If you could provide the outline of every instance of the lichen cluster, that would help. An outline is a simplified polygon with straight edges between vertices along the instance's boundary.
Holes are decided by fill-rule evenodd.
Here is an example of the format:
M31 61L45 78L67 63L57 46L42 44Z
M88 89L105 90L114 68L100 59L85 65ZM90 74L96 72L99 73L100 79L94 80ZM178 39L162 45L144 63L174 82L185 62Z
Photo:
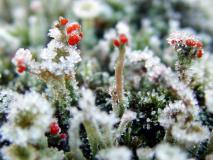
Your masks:
M7 160L213 160L213 136L212 132L213 124L213 57L212 53L213 31L213 18L211 12L212 0L191 0L187 1L183 0L78 0L73 1L65 0L58 1L54 0L0 0L0 132L0 159Z

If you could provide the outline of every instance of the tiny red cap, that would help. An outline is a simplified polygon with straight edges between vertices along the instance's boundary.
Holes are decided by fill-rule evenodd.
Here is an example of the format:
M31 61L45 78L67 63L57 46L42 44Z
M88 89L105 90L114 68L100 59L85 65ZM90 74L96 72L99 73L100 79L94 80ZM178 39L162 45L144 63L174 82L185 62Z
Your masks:
M75 34L71 36L70 36L68 40L68 43L72 46L73 46L79 43L81 39L81 37L79 35Z
M198 47L199 48L203 48L203 43L199 41L196 43L197 48Z
M68 23L68 19L62 17L61 19L60 17L60 24L64 26Z
M116 38L115 40L114 38L113 43L116 47L120 47L120 43Z
M77 23L75 23L71 24L71 25L67 27L66 32L67 30L67 34L71 34L73 31L80 30L81 26Z
M178 42L176 40L172 40L171 43L173 45L174 45Z
M60 128L57 122L52 122L50 125L50 133L53 135L55 135L59 133L60 132Z
M187 39L185 43L186 43L187 46L193 47L197 44L196 43L193 39Z
M22 72L26 71L26 66L22 64L22 65L17 66L17 69L18 73L24 73Z
M198 50L197 53L197 57L200 58L203 56L203 51L202 50Z
M119 37L121 44L125 44L128 43L128 39L125 34L121 34Z

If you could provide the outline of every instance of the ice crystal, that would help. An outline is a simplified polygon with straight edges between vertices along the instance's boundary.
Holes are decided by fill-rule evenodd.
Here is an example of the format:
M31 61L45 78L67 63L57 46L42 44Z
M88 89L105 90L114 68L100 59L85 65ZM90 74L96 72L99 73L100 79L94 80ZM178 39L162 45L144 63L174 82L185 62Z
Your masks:
M207 107L209 112L213 113L213 90L212 89L209 89L205 90L205 98Z
M18 49L15 55L12 60L12 61L14 65L18 65L19 63L23 63L27 65L28 64L31 62L32 56L29 50L27 49L20 48L19 51Z
M16 145L12 145L8 147L4 147L2 150L3 155L4 153L4 158L7 160L15 160L13 159L20 160L37 160L35 159L44 160L63 160L64 158L64 153L61 151L56 150L58 149L52 148L46 148L39 150L38 150L32 146L30 146L30 145L26 147Z
M96 17L100 14L101 10L101 6L102 6L98 0L77 0L79 1L75 1L73 5L73 11L76 16L83 19L91 19Z
M40 56L40 58L46 60L50 60L54 59L57 54L57 53L47 48L46 48L42 50Z
M213 0L170 0L154 0L150 1L138 0L52 0L50 4L49 0L0 0L0 122L0 159L11 160L126 160L190 160L201 159L212 160L213 99L213 62L212 50L213 34L211 6ZM53 17L60 18L53 23ZM68 16L71 20L61 16ZM80 19L79 23L73 20ZM80 56L80 51L85 54ZM48 32L48 26L52 27Z
M207 87L212 81L213 83L213 72L211 68L213 68L213 62L212 64L213 58L213 57L210 53L206 52L204 56L199 61L195 61L190 68L189 71L195 82L200 84L204 83Z
M147 75L150 80L155 82L156 81L160 80L162 84L166 87L171 89L176 93L178 97L183 100L186 105L193 107L197 106L197 101L194 96L194 94L191 89L188 88L185 84L180 81L179 81L178 77L172 70L161 63L159 58L155 56L154 55L152 51L146 48L144 51L133 51L132 54L128 54L128 55L130 62L134 63L142 61L143 62L145 62L145 66L147 70Z
M9 110L9 108L8 108L11 102L14 101L15 97L16 99L16 93L10 90L1 90L0 93L0 113L7 113Z
M187 156L185 152L183 152L180 148L173 146L172 146L168 144L161 144L157 146L155 152L156 150L156 156L158 160L187 160Z
M114 125L117 121L118 120L113 113L108 115L108 114L104 112L102 112L96 107L95 106L95 98L93 94L90 90L83 88L81 89L82 97L79 101L79 106L85 114L86 115L84 115L86 119L94 120L98 122L98 123L105 124L109 124L110 126Z
M125 160L131 160L132 153L131 152L128 148L124 147L119 147L121 148L114 148L103 150L98 153L97 157L104 160L122 160L120 159Z
M48 43L47 48L42 49L40 54L38 58L38 61L32 60L32 56L29 50L20 49L17 51L15 56L12 61L18 68L18 71L21 73L27 69L25 68L29 68L30 72L39 76L44 79L50 78L51 76L54 77L66 76L72 79L75 75L75 65L81 61L80 52L76 47L77 43L79 42L81 38L78 34L80 34L80 25L78 25L79 27L78 28L71 25L75 23L71 23L66 26L60 26L60 24L56 24L54 28L50 30L48 35L53 39ZM75 43L74 44L72 40L72 44L70 44L70 40L73 35L77 36L79 41L75 41ZM70 27L73 29L67 33L66 33Z
M148 148L141 148L137 149L137 154L140 160L141 159L146 159L144 160L148 159L152 159L154 156L154 150L150 148L146 147Z
M29 50L27 48L26 50L22 48L20 48L16 53L12 60L12 62L17 68L18 73L21 73L25 71L28 65L30 65L32 57L32 56Z
M177 43L175 42L180 42L185 44L187 39L192 39L197 40L197 39L194 35L186 33L187 32L175 32L171 33L167 40L170 45L174 45Z
M184 105L182 101L177 101L173 103L171 103L167 106L165 107L160 116L159 119L160 124L165 127L168 128L175 124L177 121L184 120L186 117L187 111L186 111L187 109L185 105Z
M69 142L71 147L71 149L77 152L72 154L78 157L80 153L79 154L78 147L80 146L81 142L80 140L78 131L81 123L83 123L87 133L92 149L93 154L96 154L99 149L104 148L109 145L110 146L112 145L113 135L115 134L113 128L114 124L119 121L118 120L114 114L108 114L105 112L100 111L96 106L95 108L95 98L92 92L88 89L82 88L81 91L82 98L79 101L79 106L82 110L77 110L75 107L70 110L73 117L71 120L71 126L69 132L70 138Z
M153 53L149 50L145 49L143 52L139 51L134 51L132 55L129 58L131 62L143 61L145 66L147 70L147 74L149 79L154 82L159 82L169 89L169 90L173 91L176 95L181 101L170 105L163 111L159 120L162 125L167 128L172 125L172 131L174 137L178 140L183 140L183 142L191 142L198 143L208 138L209 134L207 127L201 125L194 122L197 116L199 111L197 101L195 98L193 91L189 88L182 82L178 79L177 75L169 68L168 68L160 62L159 58L153 56ZM193 128L197 128L196 132L189 132L194 131ZM173 125L172 124L176 121L178 122ZM179 117L179 113L182 115ZM196 140L194 139L198 136ZM185 133L185 136L182 135ZM187 125L187 127L184 126Z
M196 143L199 143L203 141L208 139L210 135L209 129L206 127L201 125L200 123L196 122L192 122L192 123L185 126L184 126L181 124L177 124L173 125L172 130L172 134L176 140L177 139L179 141L188 145Z
M129 122L135 119L136 119L136 113L128 110L125 112L124 113L121 119L121 122Z
M194 35L190 35L185 33L177 32L170 34L169 38L167 40L170 45L174 47L177 53L178 60L177 61L175 65L176 69L177 73L178 72L180 80L184 82L185 84L189 85L191 80L190 74L187 73L187 69L189 69L191 65L193 59L197 58L201 58L203 55L203 43L197 39Z
M32 92L31 93L27 93L24 95L16 95L15 100L10 103L9 106L8 120L1 128L1 132L4 139L7 139L14 143L22 146L26 146L29 143L37 143L39 139L43 136L47 129L51 121L53 113L53 110L47 100L41 97L38 93Z
M48 35L50 37L55 39L59 41L62 40L62 36L63 36L61 32L58 28L52 28L54 29L50 29Z

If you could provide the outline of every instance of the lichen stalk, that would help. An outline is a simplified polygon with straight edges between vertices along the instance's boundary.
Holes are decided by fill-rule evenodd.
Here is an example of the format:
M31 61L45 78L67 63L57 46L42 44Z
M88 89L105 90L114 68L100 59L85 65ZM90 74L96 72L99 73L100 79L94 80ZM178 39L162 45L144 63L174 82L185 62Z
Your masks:
M85 120L83 123L86 130L89 141L90 142L91 148L93 155L96 155L98 152L99 151L104 148L104 144L103 143L101 134L97 126L93 123L91 121Z
M119 103L122 103L123 97L123 78L124 66L125 50L125 46L122 46L119 50L119 54L115 69L115 75L116 87L117 99Z

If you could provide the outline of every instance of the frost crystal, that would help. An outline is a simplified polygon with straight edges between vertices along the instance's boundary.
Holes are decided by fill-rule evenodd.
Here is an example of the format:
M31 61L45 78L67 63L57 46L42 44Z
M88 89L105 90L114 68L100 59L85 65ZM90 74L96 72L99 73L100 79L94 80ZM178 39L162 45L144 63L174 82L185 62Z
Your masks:
M45 60L50 60L54 59L57 54L57 53L47 48L44 48L41 52L40 57Z
M156 149L156 156L158 160L187 160L187 156L180 148L172 146L168 144L161 144L157 146Z
M42 50L38 58L38 61L32 60L32 56L29 50L20 49L17 51L15 56L12 61L17 67L18 68L18 72L21 73L26 70L27 67L30 71L30 73L32 73L41 77L41 78L46 80L51 78L51 77L55 79L60 77L61 76L65 76L70 79L74 78L75 74L75 65L81 61L80 52L77 48L76 46L81 39L80 34L81 34L80 29L80 25L76 23L72 23L66 26L60 26L59 21L54 28L49 30L49 34L48 35L53 39L48 43L47 48L42 49ZM78 41L74 41L72 36L78 37ZM67 34L68 30L69 29L69 34L68 32ZM70 30L71 27L72 30Z
M11 102L14 100L16 93L10 90L1 90L0 93L0 113L6 113L8 112L8 108Z
M85 128L87 132L88 138L92 146L92 150L95 155L99 149L109 145L111 146L114 135L114 130L113 128L114 124L118 122L118 120L115 116L114 114L108 114L105 112L100 111L95 105L95 98L91 90L83 88L81 90L81 94L82 96L79 101L79 106L82 110L78 110L75 108L71 108L70 111L73 118L71 120L71 126L69 132L69 141L71 149L71 150L75 151L74 155L77 156L80 154L78 150L79 147L81 143L81 141L79 137L79 128L81 123L83 123Z
M171 33L167 40L170 45L174 45L176 41L177 42L184 42L188 39L196 39L197 40L195 36L191 34L185 33L187 32L174 32L172 33Z
M12 63L17 66L19 63L23 63L26 64L26 65L30 63L32 58L31 52L27 49L19 48L21 49L18 49L15 55L12 60Z
M170 45L173 46L177 54L177 58L178 58L175 65L175 68L181 81L185 82L184 83L189 85L191 81L191 78L189 72L186 71L189 70L190 67L193 59L197 58L201 58L203 55L203 43L197 39L194 35L189 35L184 33L178 32L174 32L176 33L172 33L167 40Z
M178 97L183 100L184 103L188 106L194 107L197 106L197 101L194 97L194 94L191 89L188 88L184 83L179 80L177 75L169 68L165 66L165 65L161 63L159 58L154 56L152 51L146 48L144 51L134 51L128 55L130 62L134 63L137 62L141 61L145 63L144 66L145 66L147 70L148 79L154 82L160 80L163 85L170 89L177 94Z
M207 107L209 112L213 113L213 90L211 89L207 89L209 90L205 90L205 98Z
M46 73L48 72L56 76L60 76L65 75L72 77L75 75L75 65L81 61L81 59L79 51L72 47L67 46L62 43L55 40L53 40L49 43L48 48L43 49L40 56L41 60L41 62L39 63L35 63L31 65L32 69L31 69L33 73L40 74ZM66 55L64 56L60 56L60 53L64 53Z
M208 138L209 136L209 131L206 127L199 124L194 121L197 116L199 111L196 98L195 100L193 91L189 88L182 82L178 78L176 74L172 72L172 70L161 63L160 62L159 58L153 56L152 52L146 49L143 52L139 51L134 51L129 58L131 62L135 62L142 61L147 70L147 74L150 80L154 82L159 82L173 92L181 101L170 104L164 110L161 115L159 119L161 125L167 128L172 125L172 134L174 138L183 142L191 142L198 143Z
M131 42L131 37L130 28L128 24L124 21L121 21L116 24L116 28L117 32L119 35L124 34L128 37L129 41L130 44ZM113 38L115 38L114 36Z
M159 119L160 124L166 128L168 128L173 125L179 120L180 122L180 120L184 120L186 117L186 113L187 113L186 109L187 109L185 105L181 102L183 101L176 101L175 103L171 103L167 106L165 107L160 116Z
M53 113L53 110L48 102L37 93L33 92L31 93L27 93L24 95L16 95L15 99L9 105L8 121L0 128L1 132L4 139L7 139L12 142L21 146L24 146L29 143L37 143L39 139L43 136L49 125L51 121Z
M97 157L104 160L131 160L131 158L132 154L130 150L125 147L121 147L119 148L114 148L103 150L98 153Z
M59 41L62 40L62 36L63 36L61 32L58 28L52 28L54 29L50 29L48 35L50 37L55 39Z
M204 126L197 122L193 122L187 126L182 126L182 124L177 124L172 127L172 134L174 137L174 138L183 143L190 144L199 143L209 138L210 133L208 128Z
M152 159L154 155L154 151L150 148L146 147L148 148L141 148L137 149L137 154L140 160L141 159L146 159L144 160L148 159Z
M26 50L22 48L20 48L16 53L12 60L12 63L16 66L17 70L17 72L21 74L22 73L26 70L28 65L31 63L32 56L29 50L27 48Z
M199 61L195 61L190 68L191 75L197 84L198 83L205 83L207 87L209 84L209 83L213 82L213 72L212 67L213 69L213 62L212 64L213 58L213 57L210 53L206 52L204 56Z
M102 5L100 3L98 0L76 0L73 5L73 11L76 16L83 19L91 19L96 17L100 14Z
M90 119L90 121L96 121L101 124L107 124L111 126L115 124L118 120L115 116L114 114L108 114L104 112L102 112L96 107L95 106L95 98L91 90L90 90L83 88L81 89L82 97L79 101L79 106L82 110L83 115L84 113L84 118L86 119Z
M129 122L135 119L136 119L136 112L131 111L127 110L123 115L121 119L122 122Z

